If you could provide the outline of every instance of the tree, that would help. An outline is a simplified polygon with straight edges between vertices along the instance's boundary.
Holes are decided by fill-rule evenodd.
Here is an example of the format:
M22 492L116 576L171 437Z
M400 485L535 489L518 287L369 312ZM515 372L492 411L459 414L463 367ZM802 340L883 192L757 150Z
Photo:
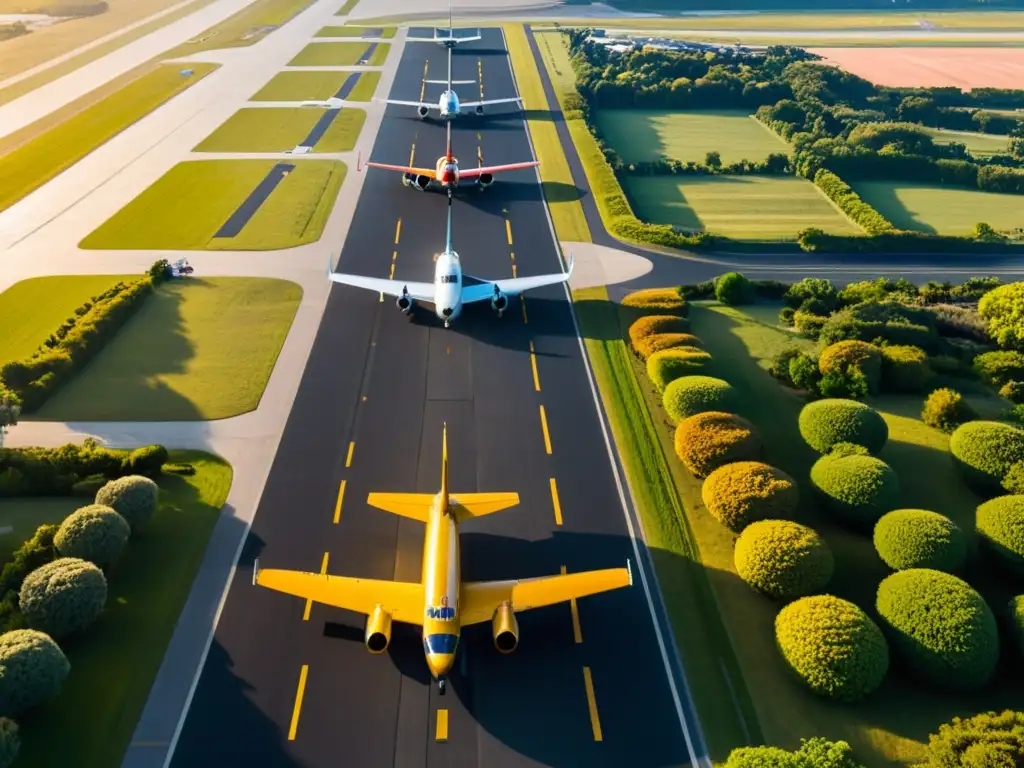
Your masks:
M3 439L8 427L17 425L20 412L20 406L15 396L7 390L0 383L0 448L3 448Z
M1000 713L990 712L979 714L969 718L955 717L951 723L940 725L938 733L930 735L926 767L931 768L998 768L1019 766L1024 756L1024 713L1007 710Z
M979 313L987 322L988 334L1002 347L1024 347L1024 282L1015 282L998 287L981 297L979 304Z
M853 759L851 746L845 741L831 742L823 738L814 738L802 741L802 745L797 751L791 752L775 747L765 746L736 748L730 754L724 768L863 768Z
M706 154L705 164L710 168L716 170L722 167L722 161L720 153L716 151L711 151Z

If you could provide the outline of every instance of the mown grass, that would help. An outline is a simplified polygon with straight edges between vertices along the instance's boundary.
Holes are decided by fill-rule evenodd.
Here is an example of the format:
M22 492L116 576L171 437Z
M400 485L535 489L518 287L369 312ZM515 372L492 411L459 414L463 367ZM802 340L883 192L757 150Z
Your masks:
M311 5L316 0L256 0L252 4L215 26L205 31L198 36L164 53L161 57L166 59L182 57L205 51L253 45L275 29L282 26Z
M953 143L964 144L972 155L982 157L997 154L1008 154L1008 136L965 131L957 131L941 129L923 128L928 133L934 138L936 144L947 145Z
M195 152L283 152L302 144L324 113L321 109L306 107L289 108L241 108L195 148ZM347 151L353 148L366 117L364 110L353 108L344 108L334 119L324 134L312 148L314 152L336 152Z
M214 238L215 234L277 163L273 160L220 160L183 162L176 166L81 241L80 247L87 249L151 249L274 250L302 245L319 239L346 173L346 165L338 161L301 159L271 194L237 237Z
M347 0L344 4L339 10L336 14L340 16L349 14L356 6L361 0Z
M23 359L35 352L51 334L55 332L64 321L72 316L75 309L120 281L136 279L142 275L75 275L71 276L49 276L32 278L16 283L0 294L0 328L4 329L0 337L0 362Z
M373 72L364 72L359 75L359 80L348 96L348 100L359 102L369 102L373 97L379 84L381 76L380 72L375 71Z
M257 92L249 101L302 101L327 99L336 95L349 78L356 78L356 83L349 93L347 101L367 102L372 98L380 79L381 73L376 71L359 73L327 70L321 71L287 71L279 73Z
M232 467L220 458L203 452L172 450L170 461L191 463L197 470L194 476L164 475L160 480L160 507L145 535L132 538L115 570L109 574L107 607L100 620L79 638L61 645L72 668L59 696L19 723L21 739L18 766L76 766L80 768L109 768L121 762L206 549L208 541L232 484Z
M390 43L381 43L383 44L378 44L373 53L366 64L368 66L381 66L385 61L390 51Z
M70 497L58 497L54 498L0 498L0 530L0 559L0 563L6 562L17 548L32 535L39 526L45 524L59 524L69 514L82 505L82 499Z
M630 176L625 184L636 212L643 221L661 224L670 224L692 231L708 231L738 240L795 240L799 231L808 227L816 227L830 233L852 235L863 234L806 179L792 176L746 175L728 176L678 175L674 176Z
M396 32L396 27L381 27L377 28L362 26L349 26L326 26L319 30L314 36L316 38L349 38L347 37L359 38L363 37L365 32L370 29L381 29L380 38L385 39L393 38Z
M263 278L207 278L176 281L162 285L116 338L77 377L50 399L33 419L57 421L133 421L211 420L235 416L257 409L302 297L302 288L291 281Z
M597 111L596 120L606 139L627 163L656 160L662 157L703 163L708 152L718 151L724 164L742 160L761 161L773 153L790 153L790 146L743 110L687 110L683 111L618 109Z
M503 28L515 79L526 111L528 128L538 160L540 173L552 219L559 239L572 242L591 242L591 235L579 199L572 193L576 190L568 163L562 150L556 127L550 116L550 109L524 28L521 24L505 24Z
M1024 202L1016 195L994 193L973 189L934 186L909 182L891 181L855 181L850 184L863 199L899 228L941 235L965 235L970 233L977 222L984 222L1001 231L1008 231L1024 227Z
M215 64L188 65L195 73L188 78L180 74L181 66L173 65L160 66L60 124L0 157L0 210L6 209L187 88L199 81L219 66Z
M329 43L310 43L304 48L289 62L287 66L349 66L356 65L368 49L370 44L359 42L333 42ZM387 47L387 43L377 48Z

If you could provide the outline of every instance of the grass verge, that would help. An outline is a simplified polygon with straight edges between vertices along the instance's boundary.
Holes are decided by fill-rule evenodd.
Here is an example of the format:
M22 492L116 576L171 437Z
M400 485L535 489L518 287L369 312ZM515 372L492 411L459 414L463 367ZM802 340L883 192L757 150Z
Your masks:
M325 113L319 109L296 107L292 108L243 108L236 112L195 148L194 152L284 152L302 144ZM365 120L366 114L362 109L346 108L337 115L323 135L315 143L312 151L325 152L340 152L352 149Z
M256 410L302 299L302 288L294 283L279 279L225 277L174 281L161 286L127 325L77 377L50 399L33 419L55 421L210 420L230 417Z
M348 168L340 161L297 159L293 170L284 178L236 237L215 238L215 234L278 162L274 160L219 160L182 162L176 166L81 241L80 247L86 249L278 250L318 241Z
M232 483L232 467L218 457L200 451L170 451L170 461L191 463L197 469L194 476L164 475L160 480L160 508L145 536L131 540L114 572L109 575L109 596L103 617L81 639L61 644L71 664L71 672L59 696L21 723L21 748L17 764L27 766L76 766L80 768L109 768L121 762L205 552L207 544ZM82 499L61 501L70 501L68 512L82 505Z
M391 43L382 43L377 45L373 53L370 57L366 65L369 66L382 66L386 59L390 51Z
M198 36L164 53L161 58L166 59L182 57L205 51L248 46L255 44L268 34L289 21L311 5L316 0L257 0L219 24L205 31Z
M380 79L380 72L351 73L342 71L323 70L321 71L287 71L279 73L254 95L249 101L291 101L324 100L334 96L351 77L357 79L346 100L364 102L371 100Z
M195 73L188 77L180 75L181 65L162 65L56 126L0 157L0 177L5 181L0 187L0 211L9 207L187 88L200 80L219 66L215 64L188 65Z
M346 66L353 66L357 64L369 48L369 44L360 42L332 42L330 43L310 43L297 54L287 65L291 67Z
M379 37L383 39L388 39L393 38L396 32L396 27L375 28L362 26L327 26L319 30L314 36L316 38L363 38L365 32L371 29L381 29L380 35L373 35L372 37Z
M349 14L356 6L361 0L347 0L344 4L339 10L336 15L340 16Z

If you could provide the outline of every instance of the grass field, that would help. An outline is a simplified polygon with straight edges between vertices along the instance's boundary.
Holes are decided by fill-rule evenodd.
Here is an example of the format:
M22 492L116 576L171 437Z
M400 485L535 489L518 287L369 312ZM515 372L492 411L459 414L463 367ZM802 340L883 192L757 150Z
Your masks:
M315 0L257 0L234 15L190 40L163 54L162 58L177 58L205 51L247 46L255 44L272 31L286 23L312 4Z
M789 176L747 175L733 176L677 176L628 177L625 186L638 216L645 221L661 224L671 224L687 230L706 231L740 240L792 240L803 228L816 227L834 234L862 234L859 230L805 179Z
M6 209L169 100L217 68L216 64L190 64L195 74L184 78L180 73L181 66L164 65L157 68L55 127L0 157L0 177L5 181L0 187L0 211Z
M133 537L109 580L107 606L101 619L78 639L60 643L73 668L58 697L21 721L19 766L76 766L80 768L109 768L121 762L202 559L211 534L232 483L232 467L221 459L206 453L171 450L170 461L191 463L197 469L194 476L165 475L159 480L161 505L145 536ZM50 502L54 508L71 500L61 499ZM85 499L78 499L70 508L80 507Z
M292 149L303 142L325 112L321 109L297 107L293 108L242 108L194 148L195 152L280 152ZM327 130L313 148L314 152L339 152L352 150L366 117L362 109L345 108L335 118Z
M58 498L0 498L0 563L5 563L19 546L33 535L34 531L42 524L59 524L65 517L83 504L83 498L62 497Z
M330 43L310 43L289 62L287 66L349 66L356 65L369 48L369 44L360 42L332 42ZM389 47L389 44L381 44L377 50L384 47Z
M287 71L279 73L257 93L252 97L250 101L297 101L326 99L335 95L350 76L358 79L346 100L367 102L372 98L380 79L380 72L352 73L326 70L328 71Z
M345 38L350 37L359 38L363 37L365 31L371 29L371 27L357 26L327 26L318 31L314 36L317 38ZM383 39L388 39L393 38L396 32L396 27L382 27L379 37Z
M208 420L225 418L256 410L302 297L302 289L295 283L278 279L226 277L186 280L164 284L122 331L82 373L50 399L34 419L55 421L76 420L152 421Z
M121 280L135 279L140 276L122 275L76 275L72 276L52 276L31 278L16 283L0 294L0 328L4 329L0 337L0 361L23 359L35 352L52 333L80 306L92 297L105 291Z
M664 157L703 163L708 152L718 151L726 164L743 160L762 161L771 153L790 153L789 145L745 112L732 110L692 110L682 111L625 109L621 110L602 110L596 114L597 123L607 140L627 163L655 160Z
M997 154L1008 154L1008 136L989 134L977 132L955 131L942 129L925 128L924 130L932 136L937 144L947 145L954 142L964 144L972 155L982 157Z
M1007 231L1024 227L1024 203L1019 196L999 194L970 189L932 186L907 182L875 181L856 181L852 185L857 193L868 203L899 228L943 235L965 235L970 233L977 222L986 222L997 230Z
M273 160L216 160L183 162L174 167L112 217L82 240L79 247L87 249L153 249L272 250L294 247L318 240L348 169L343 162L322 160L296 160L296 169L287 175L237 237L214 239L214 235L277 163Z

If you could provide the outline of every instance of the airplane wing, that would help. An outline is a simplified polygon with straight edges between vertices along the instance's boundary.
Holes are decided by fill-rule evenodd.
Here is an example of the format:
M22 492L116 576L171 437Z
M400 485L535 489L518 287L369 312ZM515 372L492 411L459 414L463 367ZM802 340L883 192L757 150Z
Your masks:
M480 101L475 101L461 102L461 106L466 107L472 107L490 105L508 103L518 103L522 101L521 97L514 97L512 98L508 98Z
M369 493L367 503L372 506L391 513L426 523L429 518L430 510L437 498L436 494L398 493Z
M396 100L388 99L382 101L387 104L408 106L433 108L436 109L438 105L436 102L431 103L425 102L414 101Z
M370 615L378 604L392 616L393 620L414 624L422 624L424 605L424 587L417 583L401 582L334 576L324 574L274 569L260 569L257 560L254 566L253 583L276 591L328 605Z
M433 177L435 174L435 169L428 169L378 163L374 162L367 162L365 165L383 169L419 175L425 175Z
M462 292L462 303L466 304L488 300L494 295L496 287L508 296L514 296L527 290L568 281L572 273L575 259L571 258L567 272L546 275L490 281L477 278L472 279L481 280L480 284L464 286Z
M628 559L626 567L519 580L487 582L472 582L463 584L459 601L460 619L463 626L491 621L497 607L504 602L510 602L513 612L519 612L555 604L615 589L632 585L632 572Z
M464 178L473 178L485 173L494 173L538 166L540 161L533 161L531 162L526 162L478 168L460 169L460 176Z
M477 80L452 80L450 85L465 85L476 84ZM432 84L436 84L448 86L450 81L446 80L433 80L429 79L424 81L425 83Z
M416 282L368 277L338 273L330 273L330 279L335 282L381 293L390 296L398 297L402 295L403 289L407 290L408 295L415 300L434 303L434 287L433 283Z
M485 493L451 494L450 501L455 507L457 517L460 522L471 518L484 516L519 504L519 495L514 492L501 492L497 493Z

